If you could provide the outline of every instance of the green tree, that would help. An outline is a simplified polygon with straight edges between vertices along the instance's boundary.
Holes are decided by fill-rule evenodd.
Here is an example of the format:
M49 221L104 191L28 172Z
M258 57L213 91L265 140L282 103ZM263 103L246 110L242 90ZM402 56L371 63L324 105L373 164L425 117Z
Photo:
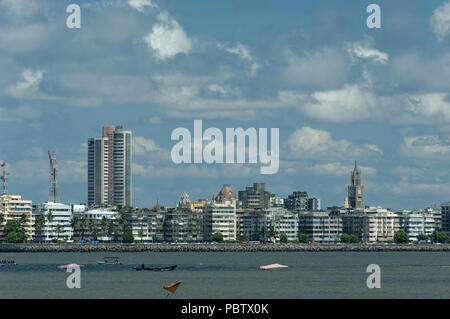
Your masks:
M251 234L251 240L254 241L260 241L261 237L261 233L257 231Z
M211 236L211 240L215 242L223 242L223 234L219 232L216 233L215 233Z
M155 233L152 237L152 241L154 242L158 242L158 238Z
M430 236L423 234L419 234L417 237L418 242L423 241L428 241L430 238Z
M435 231L431 234L432 243L447 243L449 240L449 238L447 234L443 232Z
M244 235L245 236L240 236L238 239L238 241L243 242L244 241L248 241L248 237Z
M134 238L132 232L128 230L124 232L122 238L123 236L122 241L125 243L132 243L134 242Z
M57 237L56 239L58 242L59 238L59 237L62 231L62 225L58 223L56 226L55 231L56 229Z
M35 240L39 242L42 241L42 230L45 224L45 215L41 214L35 220L35 225L34 223L35 231Z
M16 220L9 220L6 224L4 228L4 231L7 242L11 243L15 243L22 242L27 238L24 227L21 225L20 220L14 219Z
M408 237L405 231L404 230L400 230L396 232L395 231L394 238L395 243L407 243L408 241Z
M308 241L309 236L308 235L304 233L301 233L298 235L298 239L299 243L307 243Z
M344 232L341 236L341 242L344 243L350 243L351 241L350 235L345 233Z
M286 234L282 233L280 235L280 242L283 243L287 243L288 241L288 236Z
M357 237L355 234L351 234L350 237L350 243L358 243L359 241L358 235Z

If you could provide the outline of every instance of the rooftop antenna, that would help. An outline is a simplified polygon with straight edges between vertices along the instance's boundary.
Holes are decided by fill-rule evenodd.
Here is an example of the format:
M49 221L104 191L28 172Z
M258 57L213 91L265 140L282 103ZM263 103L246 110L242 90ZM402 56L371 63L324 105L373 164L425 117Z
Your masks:
M50 180L49 197L50 202L52 202L56 203L57 201L57 165L56 156L54 151L49 150L48 153L50 165L50 172L49 176Z
M9 173L7 171L6 166L6 162L2 162L0 165L1 168L2 166L2 175L0 178L2 182L2 195L6 195L7 193L7 182Z

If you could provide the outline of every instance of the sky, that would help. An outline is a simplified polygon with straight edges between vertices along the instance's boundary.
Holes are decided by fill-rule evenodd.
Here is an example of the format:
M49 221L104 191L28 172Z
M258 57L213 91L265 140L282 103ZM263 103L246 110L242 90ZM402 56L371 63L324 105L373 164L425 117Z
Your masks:
M48 150L55 151L59 168L59 200L68 203L87 203L87 138L100 136L103 125L120 125L133 132L133 206L150 207L156 203L175 205L184 191L193 199L210 198L218 193L223 184L230 184L236 192L256 182L264 182L269 191L283 198L294 191L304 191L321 199L322 206L343 205L355 159L361 168L365 194L365 204L394 209L424 208L450 201L450 1L401 0L289 1L250 0L244 1L104 0L98 1L0 0L0 161L6 161L10 172L8 186L9 194L19 194L37 204L48 200L49 178ZM192 132L195 119L202 120L204 128L279 128L280 164L277 174L260 174L260 164L174 164L169 153L174 144L170 135L175 128L186 127ZM81 6L81 28L68 29L66 8L71 2ZM372 2L381 7L381 28L368 29L366 8Z

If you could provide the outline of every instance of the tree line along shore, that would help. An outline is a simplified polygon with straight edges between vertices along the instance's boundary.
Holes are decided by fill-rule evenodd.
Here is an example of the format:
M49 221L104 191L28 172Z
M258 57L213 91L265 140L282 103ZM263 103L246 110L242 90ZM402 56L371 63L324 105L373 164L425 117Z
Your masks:
M20 243L14 244L8 243L0 244L0 252L292 252L299 251L297 252L346 251L437 251L441 252L446 251L450 252L450 244L340 244L334 245L314 244L316 245L306 244L291 243L285 244L255 244L251 243L243 244L241 243L187 244L114 244L110 243L106 244L102 243L96 244L78 244Z

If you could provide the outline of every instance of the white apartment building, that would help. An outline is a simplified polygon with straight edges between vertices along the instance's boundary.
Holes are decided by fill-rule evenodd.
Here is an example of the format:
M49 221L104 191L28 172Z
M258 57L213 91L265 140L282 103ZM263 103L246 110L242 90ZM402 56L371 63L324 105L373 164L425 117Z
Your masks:
M435 228L435 220L433 215L431 212L421 211L408 211L404 210L399 214L400 220L400 225L402 229L404 229L408 236L408 240L414 242L418 241L417 236L422 235L430 235L434 232Z
M60 203L47 202L37 206L36 216L43 215L45 220L40 237L40 240L49 241L68 240L72 239L73 234L73 230L71 226L72 212L72 206Z
M208 202L205 207L204 220L204 239L207 240L215 233L222 233L224 241L231 240L236 240L236 200L225 200L221 202L213 201Z

